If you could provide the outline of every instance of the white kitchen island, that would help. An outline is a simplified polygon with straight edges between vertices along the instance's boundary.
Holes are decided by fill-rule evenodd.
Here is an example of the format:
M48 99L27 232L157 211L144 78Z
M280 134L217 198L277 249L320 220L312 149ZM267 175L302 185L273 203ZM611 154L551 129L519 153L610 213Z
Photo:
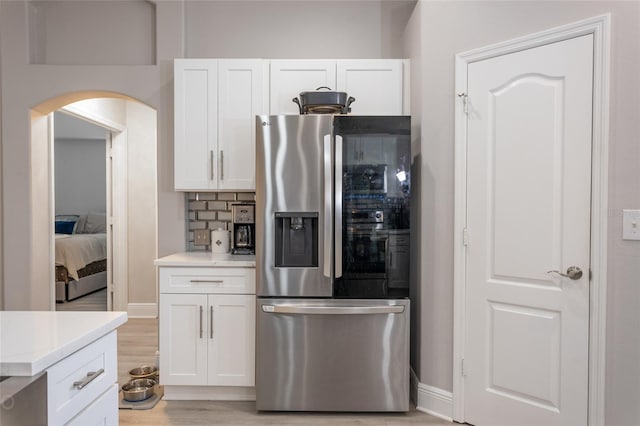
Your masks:
M118 424L117 344L116 329L127 321L127 314L123 312L64 312L42 311L1 311L0 316L0 375L3 379L0 383L0 422L3 426L16 424L49 425Z

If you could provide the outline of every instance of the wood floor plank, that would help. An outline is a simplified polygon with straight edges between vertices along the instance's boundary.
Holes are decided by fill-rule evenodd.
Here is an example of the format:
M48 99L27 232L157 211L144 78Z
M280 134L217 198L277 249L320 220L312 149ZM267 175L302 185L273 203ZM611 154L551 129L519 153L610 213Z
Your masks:
M349 426L392 426L415 425L436 426L451 425L451 423L413 409L407 413L305 413L257 412L253 401L166 401L162 400L153 409L143 410L119 409L119 418L121 426L136 425L162 426L169 425L187 426L192 425L275 425L291 426L296 425L315 426L326 425ZM118 329L118 374L120 386L128 380L128 370L141 365L155 365L158 342L158 319L130 319Z

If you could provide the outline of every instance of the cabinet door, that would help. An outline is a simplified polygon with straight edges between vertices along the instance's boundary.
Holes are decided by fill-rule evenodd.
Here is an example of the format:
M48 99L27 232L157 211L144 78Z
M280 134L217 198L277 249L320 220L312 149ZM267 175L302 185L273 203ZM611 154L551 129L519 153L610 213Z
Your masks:
M306 91L312 91L319 87L324 86L329 87L334 90L336 89L336 61L316 60L272 60L270 66L270 114L299 114L299 108L291 99L298 97L301 92Z
M66 426L85 426L89 425L112 426L116 426L119 424L118 411L118 385L114 383L107 391L94 401L75 417L66 424Z
M217 188L217 121L218 117L217 102L217 60L203 59L175 59L174 64L174 183L176 190L204 190Z
M254 386L255 382L255 295L209 295L209 332L208 336L209 344L209 365L208 384L223 386Z
M263 113L263 88L262 73L263 61L251 59L226 60L220 59L218 63L218 106L219 110L218 119L218 189L225 190L255 190L255 116Z
M401 115L406 114L403 107L404 103L404 80L403 73L404 67L403 60L381 60L337 60L337 85L336 90L345 92L356 99L351 106L352 115Z
M165 385L205 385L207 381L207 323L206 319L207 301L207 296L199 294L160 294L159 330L160 350L160 375L161 383Z

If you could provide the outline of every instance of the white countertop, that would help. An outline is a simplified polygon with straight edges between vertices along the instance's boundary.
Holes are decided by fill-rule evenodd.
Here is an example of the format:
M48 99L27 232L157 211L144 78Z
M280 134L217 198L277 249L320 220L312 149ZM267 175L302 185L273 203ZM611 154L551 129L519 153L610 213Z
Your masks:
M154 264L157 266L195 266L206 267L210 266L221 267L250 267L255 268L255 255L214 254L210 252L182 252L163 257L155 260Z
M24 311L0 311L0 376L35 376L64 358L112 331L127 321L127 312L86 312Z

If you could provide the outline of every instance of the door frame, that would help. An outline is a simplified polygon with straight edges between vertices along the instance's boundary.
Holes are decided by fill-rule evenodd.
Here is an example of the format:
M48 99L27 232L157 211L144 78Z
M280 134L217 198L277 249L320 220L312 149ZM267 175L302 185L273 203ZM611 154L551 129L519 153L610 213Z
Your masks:
M127 311L128 296L128 251L127 238L128 234L127 213L127 150L127 128L99 114L72 104L68 104L58 109L65 113L103 128L111 140L111 145L107 139L107 147L105 151L105 162L108 162L106 156L110 150L113 171L107 170L107 198L111 200L106 203L111 213L107 215L107 246L109 270L108 276L109 282L107 288L112 292L107 294L107 310L120 311ZM50 223L53 223L54 210L52 205L55 198L53 183L49 189L50 209ZM54 181L54 172L53 155L50 155L50 182ZM54 281L51 285L54 296L52 300L52 310L55 310L55 272L53 276ZM52 151L54 142L53 135L50 135L49 146ZM49 264L55 265L54 253ZM50 241L50 246L53 253L54 242ZM50 232L52 241L54 232Z
M465 111L468 64L589 34L593 35L594 45L593 98L591 218L589 327L588 374L589 381L588 398L588 424L593 425L604 424L605 383L606 321L608 201L609 89L610 57L610 14L604 14L522 37L458 54L455 59L455 94L457 101L455 105L454 220L454 304L453 375L453 420L464 423L465 417L463 362L465 351L464 343L466 338L466 260L465 231L467 216L467 116Z

